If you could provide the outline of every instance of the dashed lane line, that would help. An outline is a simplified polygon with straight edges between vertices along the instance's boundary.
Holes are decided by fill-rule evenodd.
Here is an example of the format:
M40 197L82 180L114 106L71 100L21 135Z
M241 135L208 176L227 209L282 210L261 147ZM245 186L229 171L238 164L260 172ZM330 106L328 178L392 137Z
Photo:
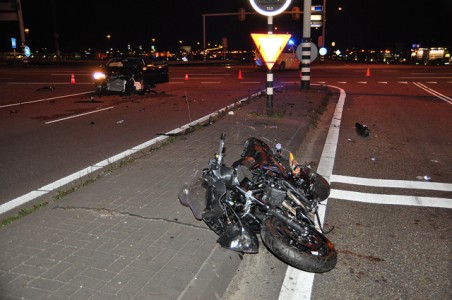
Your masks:
M41 102L52 100L66 98L81 95L93 93L93 91L88 91L90 92L85 92L72 94L54 97L41 99L37 100L26 101L22 102L9 104L3 105L0 106L0 109L9 107L18 106L26 104L29 104Z
M74 118L80 117L83 116L100 112L107 110L110 110L114 108L114 106L109 106L111 107L101 108L100 108L96 110L83 113L82 113L75 115L70 116L63 118L58 119L46 122L44 123L47 124L55 123L59 122Z

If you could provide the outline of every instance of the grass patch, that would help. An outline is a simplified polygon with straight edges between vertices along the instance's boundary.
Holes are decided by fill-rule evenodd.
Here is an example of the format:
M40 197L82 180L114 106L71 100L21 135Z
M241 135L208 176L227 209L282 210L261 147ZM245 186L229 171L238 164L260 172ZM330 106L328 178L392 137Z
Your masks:
M2 220L1 221L1 226L2 228L7 225L8 225L17 220L32 213L37 210L48 205L48 202L45 202L38 204L32 206L34 207L26 209L21 209L16 215L10 216Z

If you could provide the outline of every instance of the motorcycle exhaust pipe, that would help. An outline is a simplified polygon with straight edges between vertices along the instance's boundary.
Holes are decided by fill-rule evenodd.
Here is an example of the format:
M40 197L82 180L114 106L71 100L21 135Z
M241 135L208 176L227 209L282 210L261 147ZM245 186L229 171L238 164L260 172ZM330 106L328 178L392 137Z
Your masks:
M301 208L296 208L292 206L286 201L284 200L282 204L284 208L285 208L295 217L299 220L307 224L309 224L313 225L313 223L309 217L307 217Z
M287 209L292 215L296 216L296 209L290 205L287 201L284 200L282 203L283 207Z
M301 206L304 210L307 210L304 204L296 197L291 190L287 190L287 194L290 199L294 201L297 205Z

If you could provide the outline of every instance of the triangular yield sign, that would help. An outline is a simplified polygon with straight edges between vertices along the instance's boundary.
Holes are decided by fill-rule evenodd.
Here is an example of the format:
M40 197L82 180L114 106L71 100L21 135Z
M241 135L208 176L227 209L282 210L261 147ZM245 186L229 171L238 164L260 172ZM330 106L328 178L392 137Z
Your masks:
M256 34L252 33L251 36L267 66L268 70L271 70L277 59L281 53L291 36L290 34Z

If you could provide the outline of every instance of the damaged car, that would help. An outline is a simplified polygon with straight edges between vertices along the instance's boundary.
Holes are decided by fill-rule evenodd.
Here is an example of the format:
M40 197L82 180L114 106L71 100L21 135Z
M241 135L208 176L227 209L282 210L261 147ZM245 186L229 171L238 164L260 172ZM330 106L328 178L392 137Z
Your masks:
M147 56L141 55L134 56L130 56L111 57L100 70L96 71L93 75L95 82L95 91L99 97L105 94L112 93L117 93L130 95L133 94L143 94L147 92L152 88L155 88L156 84L164 83L169 81L168 66L167 62L163 60L157 60Z

